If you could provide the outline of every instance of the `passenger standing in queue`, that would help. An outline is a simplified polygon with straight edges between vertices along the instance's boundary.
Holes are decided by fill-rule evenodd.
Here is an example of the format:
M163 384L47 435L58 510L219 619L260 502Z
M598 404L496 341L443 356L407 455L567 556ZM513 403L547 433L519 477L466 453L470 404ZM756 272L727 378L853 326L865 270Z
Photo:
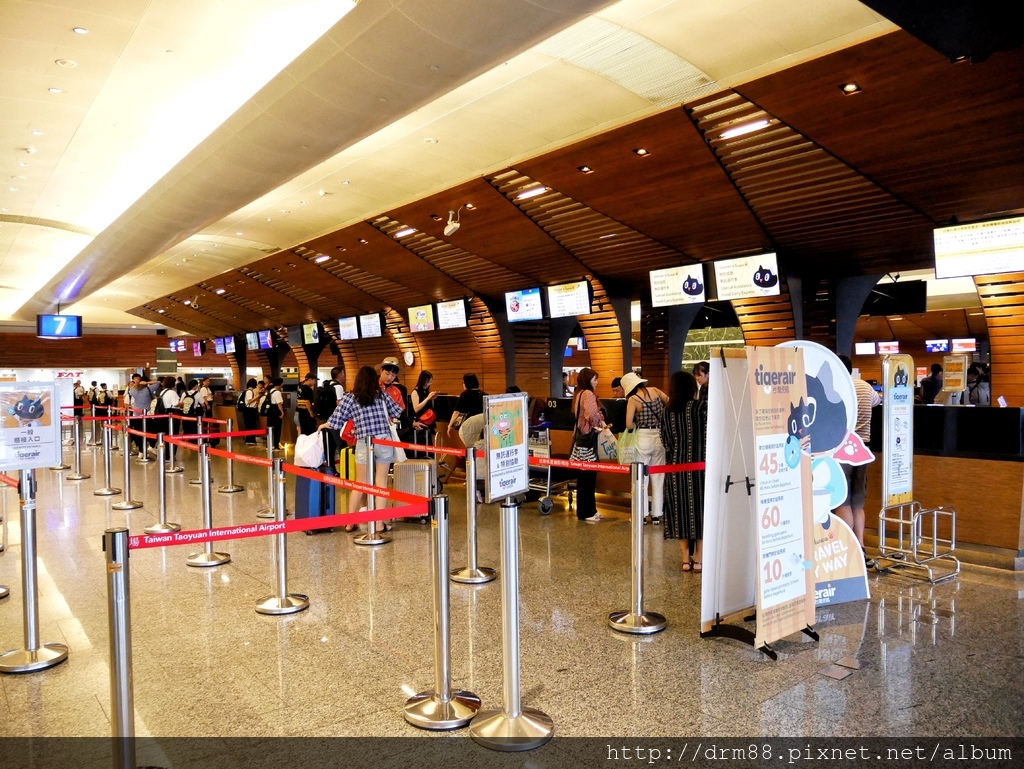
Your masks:
M465 373L463 377L464 389L458 398L448 426L447 432L449 437L457 433L463 421L470 416L483 413L483 398L484 394L481 390L478 377L473 373Z
M574 439L570 459L581 462L597 462L596 436L605 426L599 402L594 391L598 382L598 375L593 369L583 368L577 373L576 388L572 403L572 412L575 417ZM577 476L577 491L576 510L578 520L589 523L597 523L604 517L597 511L595 495L597 471L579 470Z
M678 371L672 375L662 431L662 439L666 454L666 463L670 465L705 462L708 400L699 398L696 378L686 372ZM665 499L666 521L663 538L680 540L683 572L702 572L702 553L705 470L665 473ZM690 552L691 541L695 549L692 558Z
M627 393L627 405L625 425L627 430L636 430L636 460L650 466L664 465L666 455L661 436L662 425L668 396L657 387L647 387L647 382L632 371L623 375L621 382L623 390ZM649 514L644 516L645 524L649 521L657 525L661 523L664 505L664 473L645 476L643 488L644 507L647 508L647 487L649 481L652 491L652 500Z
M242 415L245 428L246 431L258 430L258 400L259 396L257 386L257 380L251 377L247 382L242 404ZM245 445L256 445L256 436L245 436Z
M369 458L366 443L366 438L378 438L391 439L390 422L401 417L403 409L381 386L381 379L373 367L363 366L358 370L352 392L342 394L335 410L326 423L318 428L340 431L348 420L352 419L357 441L355 449L356 481L363 484L368 483L367 465ZM373 460L375 464L375 479L378 484L385 484L394 456L394 447L374 444L373 449ZM363 492L349 491L348 513L357 512L362 506ZM398 366L394 359L384 359L383 367L387 369L393 368L396 375ZM355 525L347 525L346 531L351 532L355 530ZM383 522L384 531L389 531L391 527Z
M298 427L302 435L310 435L317 431L317 421L314 409L315 395L315 390L318 378L314 372L308 372L303 379L297 390L296 413L298 417Z
M692 373L698 387L697 399L706 401L710 367L708 361L700 361L693 366Z
M272 386L267 397L269 398L269 407L267 413L267 428L272 429L275 445L273 450L278 451L283 449L281 432L285 414L284 400L282 391L283 381L282 377L274 377L272 381Z
M421 370L415 387L410 394L410 407L412 415L412 424L415 438L414 442L423 445L433 445L434 437L436 433L436 416L433 406L437 393L431 389L433 374L427 370ZM426 456L423 452L414 452L412 456L419 457Z

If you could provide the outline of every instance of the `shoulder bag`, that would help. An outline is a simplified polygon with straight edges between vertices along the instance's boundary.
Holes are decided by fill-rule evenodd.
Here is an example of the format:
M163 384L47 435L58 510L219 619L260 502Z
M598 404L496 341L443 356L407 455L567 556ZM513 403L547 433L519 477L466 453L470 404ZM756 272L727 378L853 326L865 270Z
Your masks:
M588 433L580 433L578 414L584 396L581 394L574 413L576 417L574 429L572 448L570 454L570 460L585 462L597 462L598 433L592 430Z

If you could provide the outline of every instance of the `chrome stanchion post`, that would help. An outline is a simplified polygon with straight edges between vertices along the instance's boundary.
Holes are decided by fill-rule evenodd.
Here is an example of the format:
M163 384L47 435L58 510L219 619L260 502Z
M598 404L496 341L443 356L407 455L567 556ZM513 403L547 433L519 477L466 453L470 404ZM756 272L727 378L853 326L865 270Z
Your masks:
M33 469L20 470L19 488L21 499L21 529L22 544L21 563L23 594L24 648L13 650L0 654L0 673L22 673L47 669L68 659L68 647L58 643L40 644L39 637L36 539L35 502L36 481Z
M80 423L76 420L74 428L74 432L75 442L74 447L75 451L74 464L74 472L66 476L66 479L75 481L84 480L92 476L81 473L81 446Z
M446 578L448 571L448 496L435 496L429 501L432 526L431 544L434 611L434 659L435 665L434 688L411 697L404 705L404 716L409 723L420 728L432 730L448 730L466 726L477 713L481 704L479 697L469 691L451 689L450 633L450 613L449 588Z
M49 469L59 471L72 469L70 465L66 464L61 456L58 464L50 467ZM62 440L61 447L73 445L73 424L71 427L71 432L72 438L67 440ZM68 425L68 422L74 420L66 420L62 413L60 417L62 428L61 426L62 436L65 425Z
M467 447L466 458L466 496L467 518L467 565L462 568L452 569L450 578L455 582L463 584L480 584L492 581L496 578L495 569L477 566L477 542L476 519L477 506L476 493L476 461L475 450L471 447Z
M97 438L96 425L96 408L94 404L90 404L91 428L91 438L87 445L90 446L98 446L102 445L102 441Z
M203 527L208 530L213 528L212 519L212 497L210 479L209 459L205 441L200 441L199 461L201 474L203 505ZM207 540L203 552L190 555L186 559L186 565L200 567L216 566L229 562L231 558L230 554L213 551L211 542Z
M135 769L136 761L133 689L128 536L128 528L114 528L105 530L103 541L106 563L108 602L111 716L114 762L115 769Z
M621 632L633 634L651 634L665 629L667 623L664 616L653 612L644 612L643 605L644 571L643 556L643 520L646 513L647 496L645 486L648 469L644 463L632 463L631 468L631 488L632 492L631 537L631 609L627 611L618 611L610 614L608 620L610 627Z
M196 427L197 435L202 435L203 431L202 418L201 414L197 413L196 420ZM189 480L190 485L202 485L203 481L202 476L202 470L200 467L198 476ZM200 446L205 445L205 440L200 437L199 442Z
M109 423L104 422L103 427L103 440L104 478L104 487L93 491L94 495L99 496L111 496L119 494L123 491L119 488L112 487L111 474L111 429Z
M124 488L122 501L112 505L111 508L117 510L128 510L137 509L143 507L142 502L133 500L131 490L130 444L130 437L127 424L127 421L124 426L123 435L123 484Z
M0 528L5 527L7 518L7 485L0 485L0 500L2 500L2 512L0 512ZM0 600L9 597L10 594L8 586L0 585ZM0 553L3 553L5 548L4 543L3 531L0 531Z
M184 468L176 463L179 452L177 445L171 442L171 447L167 454L167 461L164 467L164 474L179 474L183 472ZM169 435L173 438L175 435L175 419L171 415L168 420Z
M501 568L503 576L502 601L503 707L479 712L470 725L470 735L476 743L493 750L506 751L522 751L537 748L549 741L554 733L553 720L540 710L522 707L520 698L519 639L518 506L510 496L501 506Z
M392 541L392 536L385 531L377 531L376 520L370 520L368 524L368 531L364 534L354 537L353 542L358 545L381 545ZM375 486L376 464L372 437L367 437L365 441L367 450L367 478L369 486ZM367 493L367 510L376 511L376 496Z
M181 530L181 525L173 523L168 523L166 519L166 475L161 471L158 475L158 494L159 516L158 523L146 527L144 531L149 534L155 534L165 532L175 532ZM167 446L164 433L157 433L157 460L160 467L164 467Z
M104 422L105 427L110 425L110 419L116 418L120 414L114 413L119 410L115 408L110 408L108 411L108 420ZM111 447L111 451L119 451L120 448L116 441L112 440L110 445Z
M155 461L149 457L148 437L142 436L140 440L141 448L139 454L138 463L147 464ZM148 412L141 415L142 422L141 433L147 433L147 423L149 415Z
M309 607L309 597L303 594L289 593L287 587L287 565L286 534L283 529L285 517L286 477L282 469L282 459L274 459L272 470L277 479L275 499L276 521L282 530L275 536L275 551L277 594L258 601L255 610L258 614L280 615L297 613Z
M234 483L233 458L229 456L227 460L227 484L218 488L218 493L234 493L244 491L243 487ZM227 421L227 430L228 435L226 444L228 453L232 454L232 438L230 434L233 432L233 420L229 418Z
M264 518L271 519L275 517L276 481L274 473L273 462L275 461L273 449L274 445L273 428L267 427L267 457L271 464L268 468L268 485L267 496L268 506L257 511L255 515L259 518Z

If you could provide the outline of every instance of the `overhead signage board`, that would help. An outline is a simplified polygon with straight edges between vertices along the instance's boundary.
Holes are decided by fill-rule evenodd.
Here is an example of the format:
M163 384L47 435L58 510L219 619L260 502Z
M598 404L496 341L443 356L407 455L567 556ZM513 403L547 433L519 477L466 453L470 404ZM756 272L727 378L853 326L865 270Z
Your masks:
M373 313L365 315L360 315L359 320L360 334L363 339L381 337L382 333L381 324L381 317L379 313Z
M717 293L717 299L721 301L777 295L781 293L776 254L771 252L763 254L714 262Z
M484 396L485 431L484 446L486 467L485 484L485 497L488 503L526 492L529 487L529 464L527 417L528 413L526 393Z
M541 320L543 316L541 293L539 288L531 288L519 291L505 292L505 298L507 318L509 322Z
M343 340L355 340L359 338L358 326L356 316L339 318L339 338Z
M947 393L964 392L967 388L967 371L970 361L967 355L952 354L943 356L943 371L942 392Z
M61 463L61 420L62 390L68 398L68 406L71 401L67 389L52 382L0 382L0 470L18 470L52 466Z
M82 337L82 317L77 315L39 314L37 318L37 336L42 338L57 339Z
M433 309L433 305L428 304L426 305L410 307L408 311L409 323L412 332L417 332L432 331L435 329Z
M445 302L439 302L437 305L437 323L438 329L443 330L461 328L467 328L466 301L461 299Z
M549 312L551 318L582 316L591 314L591 305L588 281L584 280L571 283L551 286L547 289Z
M1017 272L1024 270L1024 216L990 221L972 223L934 229L935 275L937 279Z
M697 264L650 271L652 306L657 307L696 303L703 303L705 299L705 287L703 283L703 268L701 264Z

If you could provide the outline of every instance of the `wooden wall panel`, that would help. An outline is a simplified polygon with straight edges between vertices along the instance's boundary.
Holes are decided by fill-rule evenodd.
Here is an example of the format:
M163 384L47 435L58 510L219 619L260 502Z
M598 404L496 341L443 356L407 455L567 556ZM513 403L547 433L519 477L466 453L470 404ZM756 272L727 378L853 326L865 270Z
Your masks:
M592 307L599 307L597 311L578 319L590 354L590 367L596 371L599 378L597 391L598 397L611 397L611 379L623 375L622 337L617 317L601 282L594 277L591 281L594 294Z
M156 349L167 349L169 338L165 336L149 335L86 335L77 339L57 340L40 339L33 333L0 332L0 367L21 368L71 369L92 368L137 368L145 365L156 366ZM229 365L226 357L211 354L201 359L204 365ZM179 354L179 365L191 365L200 359L194 359L190 352Z
M780 275L780 294L776 296L745 299L732 301L732 305L740 324L745 343L749 346L773 346L782 342L795 339L795 323L791 298L785 278Z
M550 320L512 324L513 335L515 347L516 384L523 390L534 396L545 398L551 397L550 364L550 347L551 341Z
M664 308L644 308L641 313L640 330L640 363L643 377L657 387L668 393L669 376L680 363L669 361L669 344L668 311Z
M989 329L989 339L991 358L991 390L993 403L998 396L1003 396L1011 407L1024 406L1024 272L990 276L978 276L974 278Z

